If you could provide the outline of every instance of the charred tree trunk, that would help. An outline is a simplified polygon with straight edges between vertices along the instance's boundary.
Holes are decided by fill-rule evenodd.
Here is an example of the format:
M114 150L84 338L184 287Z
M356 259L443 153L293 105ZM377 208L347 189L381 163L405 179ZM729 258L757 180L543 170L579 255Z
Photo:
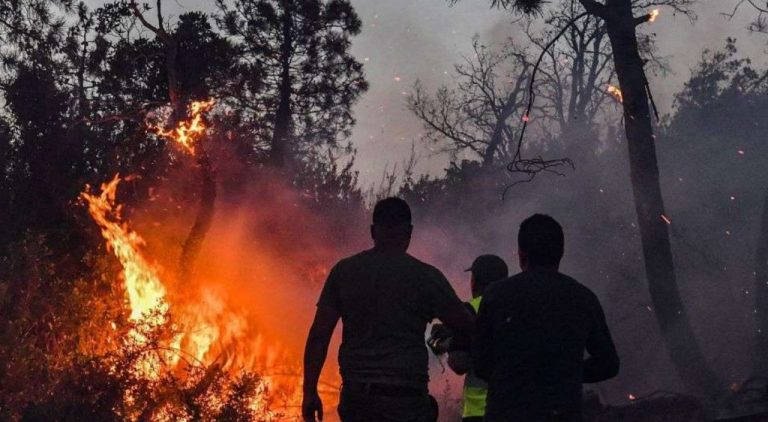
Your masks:
M203 242L210 228L214 212L214 205L217 193L216 189L215 174L208 155L203 146L199 145L195 154L197 167L199 171L200 187L200 201L195 221L182 246L177 276L179 281L189 281L192 276L193 267L202 247ZM164 29L162 13L162 0L156 0L157 26L152 25L144 16L135 0L132 0L129 4L134 14L145 27L153 32L165 47L165 60L167 76L169 98L172 109L171 125L174 127L187 117L188 98L181 91L181 85L177 70L178 48L178 42Z
M644 65L640 56L635 27L649 19L633 18L631 0L607 0L605 5L592 1L581 0L589 11L605 19L613 53L615 68L624 99L625 130L628 144L630 172L650 294L656 318L671 359L688 391L698 394L713 395L722 391L720 381L711 369L702 353L684 308L677 284L667 224L663 221L664 205L661 190Z
M283 0L283 14L281 18L282 34L282 40L280 58L281 68L279 90L279 101L275 116L271 150L269 160L271 164L277 168L282 168L286 165L290 150L290 142L292 133L292 106L291 101L292 93L291 64L293 49L293 22L291 0Z
M754 375L759 376L763 376L768 375L768 191L767 189L762 216L760 234L758 239L757 250L755 258L755 305L756 327L754 357Z
M215 173L211 165L210 160L205 150L200 146L196 156L199 173L200 193L200 200L197 215L195 221L182 246L182 250L179 262L178 275L178 280L183 282L191 280L194 264L202 248L202 244L210 228L214 213L214 206L217 193L215 178Z

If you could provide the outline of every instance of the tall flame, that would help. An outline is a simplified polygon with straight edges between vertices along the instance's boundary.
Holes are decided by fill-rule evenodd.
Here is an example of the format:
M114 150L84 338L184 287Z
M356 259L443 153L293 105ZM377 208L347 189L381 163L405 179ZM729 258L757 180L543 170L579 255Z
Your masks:
M195 147L201 136L205 133L206 127L203 121L203 114L211 109L215 103L215 99L211 99L204 101L195 101L190 104L189 111L190 119L178 122L175 128L168 130L159 125L152 125L151 128L160 136L168 138L178 143L191 154L195 155Z
M129 229L127 225L122 220L121 214L122 206L116 204L116 192L121 179L118 173L110 182L101 185L101 193L97 195L89 192L89 187L81 194L81 198L87 203L89 213L101 229L101 234L107 242L107 246L119 260L123 268L123 277L131 311L130 319L135 322L142 321L148 318L153 318L150 322L153 326L162 325L165 321L164 315L168 310L168 305L166 301L166 290L159 277L157 269L147 261L139 249L145 244L141 236Z
M619 103L623 103L624 100L623 95L621 89L613 85L609 84L607 88L607 92L613 96Z

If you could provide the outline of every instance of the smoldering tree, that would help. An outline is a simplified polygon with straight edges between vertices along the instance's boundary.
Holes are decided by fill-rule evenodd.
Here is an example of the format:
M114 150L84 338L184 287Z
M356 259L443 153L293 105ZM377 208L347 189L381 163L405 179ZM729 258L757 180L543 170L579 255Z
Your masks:
M664 203L660 185L648 84L638 42L637 27L651 20L651 14L634 15L638 9L648 12L647 7L665 5L681 13L690 14L690 6L695 0L608 0L601 2L594 0L578 0L584 11L577 19L590 15L600 19L604 24L611 46L615 72L622 92L625 129L629 152L630 172L647 278L655 315L671 359L687 389L691 392L709 395L723 391L722 383L709 366L702 352L687 316L677 283L668 229L665 219ZM539 0L491 0L491 6L532 14L540 11L546 3Z

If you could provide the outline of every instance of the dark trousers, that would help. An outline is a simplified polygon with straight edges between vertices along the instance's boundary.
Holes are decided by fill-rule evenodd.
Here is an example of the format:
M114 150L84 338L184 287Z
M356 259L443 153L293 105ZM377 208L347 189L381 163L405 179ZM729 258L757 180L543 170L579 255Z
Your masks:
M426 391L422 393L416 392L412 394L395 391L378 391L375 385L360 383L346 384L342 386L338 412L342 422L437 422L437 408L436 403L432 397L428 395Z

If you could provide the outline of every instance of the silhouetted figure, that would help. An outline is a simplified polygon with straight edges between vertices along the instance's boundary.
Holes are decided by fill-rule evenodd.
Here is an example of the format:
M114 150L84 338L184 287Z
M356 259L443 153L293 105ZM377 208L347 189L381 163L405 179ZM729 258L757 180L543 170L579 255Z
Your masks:
M371 230L374 247L337 263L331 271L320 296L314 321L307 340L304 362L304 395L302 409L305 421L313 421L322 416L322 404L317 392L317 384L332 333L339 319L343 321L342 342L339 353L339 363L343 384L338 412L344 422L374 422L383 421L424 422L436 420L435 402L428 394L428 353L423 340L427 323L438 318L455 332L455 347L467 347L473 325L473 318L440 271L406 254L412 231L410 208L402 199L388 198L375 205Z
M470 354L465 351L456 351L449 354L447 361L450 368L459 375L465 375L463 394L463 401L462 422L482 422L485 414L487 391L487 383L478 377L472 367ZM481 255L474 260L470 268L465 271L472 273L470 279L472 299L466 304L473 314L477 314L485 289L494 282L508 278L508 268L505 262L500 257L493 255ZM433 329L433 337L440 328L437 323Z
M614 377L619 371L619 360L598 299L588 288L558 271L564 248L564 236L561 226L550 216L536 214L521 223L518 239L519 262L523 272L505 280L494 283L486 290L478 313L473 355L474 370L489 385L485 418L486 422L513 421L581 421L582 384L599 382ZM590 356L585 359L585 349Z

